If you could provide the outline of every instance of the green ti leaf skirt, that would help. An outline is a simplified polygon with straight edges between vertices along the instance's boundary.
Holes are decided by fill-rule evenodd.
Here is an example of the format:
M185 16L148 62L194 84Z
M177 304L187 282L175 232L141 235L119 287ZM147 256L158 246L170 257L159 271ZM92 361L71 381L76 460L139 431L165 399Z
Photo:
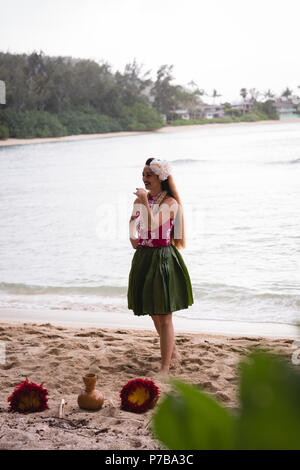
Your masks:
M133 257L129 277L127 297L129 309L133 310L135 315L162 315L171 313L175 311L185 309L194 303L191 283L189 273L181 255L174 245L170 244L169 246L159 247L154 247L138 246Z

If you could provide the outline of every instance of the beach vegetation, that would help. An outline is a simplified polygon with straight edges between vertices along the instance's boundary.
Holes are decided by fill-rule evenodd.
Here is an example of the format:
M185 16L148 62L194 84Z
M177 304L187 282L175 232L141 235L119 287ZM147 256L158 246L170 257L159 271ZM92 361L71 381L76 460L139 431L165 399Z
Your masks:
M24 138L45 137L62 136L67 135L67 128L63 126L63 125L55 114L50 113L46 111L32 110L27 110L21 111L10 109L5 109L0 112L0 125L7 127L9 130L9 136L16 138Z
M5 139L9 138L9 130L7 126L5 125L0 124L0 139L4 140Z
M177 106L179 100L182 97L177 95L181 92L181 87L176 86L172 83L173 79L173 66L163 65L158 69L156 79L151 90L151 94L154 99L153 105L157 112L166 115L173 109Z
M242 111L236 109L230 108L226 108L226 115L222 117L207 119L209 118L193 119L176 119L171 122L172 126L194 125L199 124L231 123L242 122L251 122L268 120L272 119L274 120L279 118L278 114L274 108L270 106L270 109L260 105L264 105L267 103L257 103L257 105L254 105L252 111L244 114Z
M254 88L249 90L242 88L239 93L243 99L243 103L239 108L227 103L220 105L222 116L211 119L203 117L206 105L203 100L205 96L215 99L222 96L215 88L211 95L191 80L188 88L174 83L173 65L164 64L158 68L154 81L150 77L150 71L144 71L143 66L134 61L125 65L124 70L113 72L109 63L70 57L51 57L35 50L32 54L15 54L0 52L0 79L6 83L6 105L0 105L0 140L8 137L21 138L48 137L59 137L67 135L89 134L125 131L152 131L169 124L174 126L196 124L248 122L270 119L279 119L270 90L264 97L269 99L263 103L257 100L261 93ZM282 95L289 96L290 91L288 87ZM245 101L249 95L249 103Z
M70 57L48 57L41 51L27 55L23 54L0 53L0 78L6 82L6 105L0 105L0 125L4 126L1 131L0 138L6 138L8 129L9 136L17 138L52 137L68 135L101 133L137 130L148 131L158 129L164 125L163 117L151 103L149 71L144 73L141 66L134 60L131 64L126 65L124 71L113 73L109 64L83 59L77 59Z
M164 122L162 116L153 109L149 107L142 103L136 103L131 106L124 106L122 110L122 114L119 120L122 126L128 130L135 131L141 131L154 130L163 126Z

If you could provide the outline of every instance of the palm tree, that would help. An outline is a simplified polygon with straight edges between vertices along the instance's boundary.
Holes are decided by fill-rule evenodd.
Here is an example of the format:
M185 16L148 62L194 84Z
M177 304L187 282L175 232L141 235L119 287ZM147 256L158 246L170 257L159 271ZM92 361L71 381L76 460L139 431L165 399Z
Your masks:
M192 79L188 84L189 87L193 89L193 91L199 87L197 85Z
M253 102L256 102L258 98L261 94L261 92L255 88L251 88L249 91L250 96L250 100Z
M205 91L204 89L199 89L198 85L193 80L188 83L188 85L192 90L189 94L189 101L187 104L190 116L194 119L196 119L200 112L201 115L202 114L202 110L203 100L200 98L204 96L209 96Z
M271 100L275 98L275 94L272 93L270 89L267 90L267 91L263 93L263 96L269 100L269 99Z
M240 95L242 96L244 100L243 113L244 115L245 111L245 102L247 95L247 90L246 88L242 88L240 91Z
M288 99L292 94L292 89L291 91L288 87L282 92L281 97L286 98L288 101Z
M218 97L223 96L220 94L218 94L216 89L214 89L213 92L212 96L211 96L213 99L214 100L213 103L215 106L215 98Z

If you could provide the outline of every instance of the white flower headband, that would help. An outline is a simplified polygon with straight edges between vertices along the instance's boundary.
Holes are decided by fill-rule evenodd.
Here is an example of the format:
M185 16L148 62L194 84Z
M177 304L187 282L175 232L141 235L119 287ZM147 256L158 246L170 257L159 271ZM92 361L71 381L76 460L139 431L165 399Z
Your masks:
M165 160L153 159L149 165L152 171L157 175L158 175L160 180L162 181L166 180L171 173L171 168L169 163Z

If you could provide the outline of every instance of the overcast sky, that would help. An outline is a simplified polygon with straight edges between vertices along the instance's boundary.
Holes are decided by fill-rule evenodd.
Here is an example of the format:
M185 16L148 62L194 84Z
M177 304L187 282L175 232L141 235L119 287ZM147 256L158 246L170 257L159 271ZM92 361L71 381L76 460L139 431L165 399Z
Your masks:
M144 70L150 70L153 80L159 66L163 64L173 65L174 83L186 85L192 80L200 87L211 93L214 88L222 94L221 101L238 99L241 87L255 88L265 92L269 87L273 92L281 93L287 85L300 95L300 67L299 34L300 0L101 0L0 0L0 51L16 53L28 53L41 50L48 55L60 55L87 58L110 63L113 72L124 69L125 64L134 60L144 65Z

